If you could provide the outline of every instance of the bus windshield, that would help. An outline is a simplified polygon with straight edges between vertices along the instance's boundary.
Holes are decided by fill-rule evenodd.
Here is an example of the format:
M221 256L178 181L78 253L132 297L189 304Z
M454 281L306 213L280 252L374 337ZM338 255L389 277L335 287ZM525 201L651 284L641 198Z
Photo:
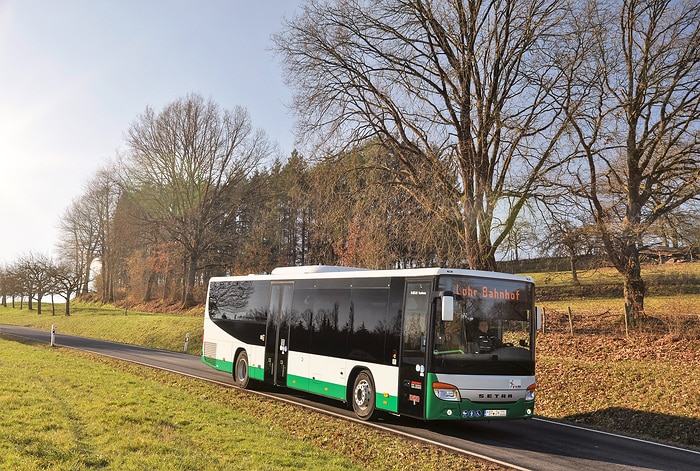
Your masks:
M456 298L453 321L442 321L438 310L435 317L433 337L433 367L436 372L463 374L534 374L534 355L533 342L534 330L531 326L534 290L531 283L525 281L457 276L440 278L440 289L453 292Z

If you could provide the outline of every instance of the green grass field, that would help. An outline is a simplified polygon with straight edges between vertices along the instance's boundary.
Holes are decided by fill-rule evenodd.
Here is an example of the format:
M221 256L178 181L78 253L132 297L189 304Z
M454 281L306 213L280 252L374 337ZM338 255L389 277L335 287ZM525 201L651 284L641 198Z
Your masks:
M246 410L245 404L253 401L231 391L218 391L220 398L214 397L216 388L206 389L196 382L166 374L158 379L123 369L120 365L96 361L92 357L43 346L33 346L0 339L0 397L3 404L0 423L0 469L173 469L188 470L211 469L262 469L292 467L315 469L354 469L358 467L340 454L325 450L303 440L289 437L283 429L255 417L253 409Z
M369 469L430 469L444 465L452 469L493 470L500 468L372 429L257 396L248 392L214 385L182 376L72 350L24 343L0 336L0 469L43 470L79 470L102 469L127 470L257 470L280 469L338 470Z

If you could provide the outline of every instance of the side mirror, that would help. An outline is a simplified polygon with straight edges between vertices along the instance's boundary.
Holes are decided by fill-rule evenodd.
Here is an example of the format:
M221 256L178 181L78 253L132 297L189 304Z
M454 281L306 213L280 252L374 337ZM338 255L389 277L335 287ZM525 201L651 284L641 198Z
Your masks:
M536 330L542 330L543 315L542 310L539 306L535 306L536 324Z
M454 297L451 295L443 295L441 299L442 301L441 305L442 321L454 321Z

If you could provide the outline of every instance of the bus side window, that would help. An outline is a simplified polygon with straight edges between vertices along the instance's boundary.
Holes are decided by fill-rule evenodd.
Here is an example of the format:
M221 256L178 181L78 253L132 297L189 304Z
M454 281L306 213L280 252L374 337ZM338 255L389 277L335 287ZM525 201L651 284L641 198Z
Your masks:
M417 283L407 283L407 288L405 309L403 351L404 357L416 356L423 357L426 349L428 309L429 309L429 294L428 283Z

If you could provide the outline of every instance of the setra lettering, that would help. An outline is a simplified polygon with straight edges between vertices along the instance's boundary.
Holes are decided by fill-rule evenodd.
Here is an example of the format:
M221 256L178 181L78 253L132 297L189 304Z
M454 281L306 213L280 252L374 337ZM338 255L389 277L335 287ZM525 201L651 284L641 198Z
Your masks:
M482 393L477 396L481 399L509 399L513 398L513 394L490 393L489 393Z

